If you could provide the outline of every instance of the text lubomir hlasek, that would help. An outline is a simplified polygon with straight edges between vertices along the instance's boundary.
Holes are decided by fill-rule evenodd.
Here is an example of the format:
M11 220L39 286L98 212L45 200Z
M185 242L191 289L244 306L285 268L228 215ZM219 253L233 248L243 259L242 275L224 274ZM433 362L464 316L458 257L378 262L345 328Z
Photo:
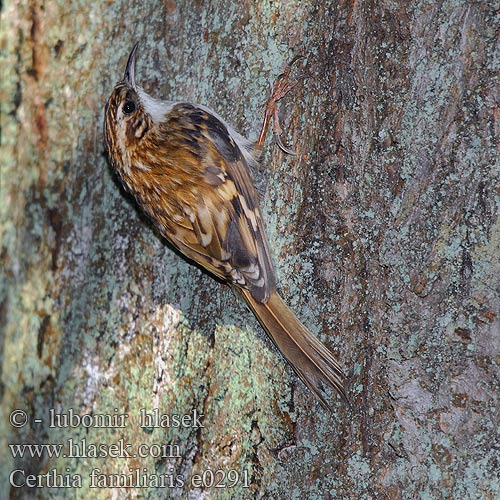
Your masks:
M64 412L57 412L53 409L49 409L49 428L75 428L79 427L92 428L123 428L127 427L129 421L135 417L127 413L118 413L118 409L115 407L113 414L80 414L71 408ZM162 414L157 407L150 412L143 408L141 408L137 417L139 421L139 426L143 428L177 428L179 427L196 429L204 427L202 420L204 415L199 413L197 409L193 409L190 413L184 414Z

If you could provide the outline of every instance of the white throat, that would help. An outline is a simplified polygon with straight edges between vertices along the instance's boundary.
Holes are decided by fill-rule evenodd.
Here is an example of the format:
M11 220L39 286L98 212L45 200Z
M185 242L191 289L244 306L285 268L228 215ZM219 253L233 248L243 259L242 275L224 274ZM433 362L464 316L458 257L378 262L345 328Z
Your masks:
M169 112L173 108L174 103L169 101L162 101L154 98L147 94L141 87L137 87L137 91L138 95L146 113L150 115L154 123L160 122L165 120L165 114Z

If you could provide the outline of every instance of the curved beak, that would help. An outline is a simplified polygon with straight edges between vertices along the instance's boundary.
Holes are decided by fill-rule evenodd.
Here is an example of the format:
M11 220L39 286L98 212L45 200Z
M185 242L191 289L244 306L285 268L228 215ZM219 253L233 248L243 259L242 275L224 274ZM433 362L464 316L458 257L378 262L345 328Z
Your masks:
M123 80L131 86L134 90L136 89L135 80L135 66L136 56L137 50L139 43L136 43L132 49L129 55L126 67L124 74Z

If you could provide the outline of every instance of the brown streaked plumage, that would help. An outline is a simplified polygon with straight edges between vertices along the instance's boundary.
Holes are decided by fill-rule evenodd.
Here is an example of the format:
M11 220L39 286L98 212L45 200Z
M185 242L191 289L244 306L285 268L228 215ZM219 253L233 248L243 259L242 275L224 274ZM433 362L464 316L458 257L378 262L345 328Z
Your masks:
M273 341L290 363L298 375L327 408L324 387L329 385L345 396L342 370L329 350L308 331L278 296L269 248L255 190L248 171L248 163L256 163L271 116L276 117L276 102L293 87L283 78L279 80L267 105L264 125L257 143L252 144L231 128L214 112L203 106L180 102L167 102L154 99L134 82L136 45L130 54L123 80L116 85L106 105L104 129L105 140L112 166L124 184L164 237L187 257L239 291ZM279 140L280 147L289 152ZM275 131L280 129L276 122Z

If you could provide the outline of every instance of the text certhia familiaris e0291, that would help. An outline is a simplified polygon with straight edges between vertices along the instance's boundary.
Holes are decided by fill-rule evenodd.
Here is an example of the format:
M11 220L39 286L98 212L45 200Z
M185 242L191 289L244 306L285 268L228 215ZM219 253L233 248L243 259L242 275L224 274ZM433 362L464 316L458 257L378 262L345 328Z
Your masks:
M164 237L184 255L239 292L273 341L305 384L327 408L325 387L330 386L345 396L342 370L330 351L299 321L277 293L269 247L255 189L249 174L248 165L258 161L270 120L275 119L274 133L279 134L276 103L294 86L288 83L289 68L276 82L272 96L267 103L264 123L258 140L253 144L235 131L217 114L204 106L185 102L173 102L157 100L146 93L135 81L136 44L130 54L123 78L116 85L106 105L104 127L105 142L112 166L124 185ZM278 144L285 150L278 136Z

